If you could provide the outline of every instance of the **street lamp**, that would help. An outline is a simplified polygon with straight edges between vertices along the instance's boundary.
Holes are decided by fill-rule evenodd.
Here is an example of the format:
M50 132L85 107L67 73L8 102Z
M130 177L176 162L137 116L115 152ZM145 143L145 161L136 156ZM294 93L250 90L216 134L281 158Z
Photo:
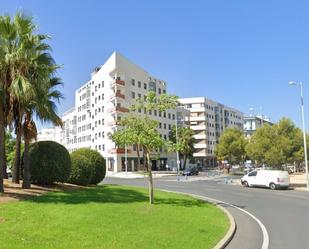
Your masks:
M184 121L182 116L182 112L183 110L181 106L179 106L175 108L176 112L175 116L175 120L176 142L176 156L177 172L177 181L179 181L180 175L179 177L180 165L180 161L178 147L178 121L180 121L182 123ZM179 116L178 114L179 112Z
M306 135L305 125L304 110L303 92L303 86L302 82L295 82L291 81L290 80L289 85L293 85L297 86L298 85L300 86L301 102L301 110L302 122L303 134L304 150L305 164L306 176L306 180L307 190L309 190L309 185L308 170L307 153Z

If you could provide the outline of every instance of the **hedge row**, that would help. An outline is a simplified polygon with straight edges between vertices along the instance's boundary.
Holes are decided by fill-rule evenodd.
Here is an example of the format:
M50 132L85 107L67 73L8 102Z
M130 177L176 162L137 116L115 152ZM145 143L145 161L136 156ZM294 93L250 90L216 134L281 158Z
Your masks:
M64 146L52 141L40 141L31 145L29 150L30 170L32 183L43 184L51 184L55 182L68 182L80 185L97 184L103 180L105 176L106 168L105 160L99 152L89 149L80 149L74 152L70 155Z

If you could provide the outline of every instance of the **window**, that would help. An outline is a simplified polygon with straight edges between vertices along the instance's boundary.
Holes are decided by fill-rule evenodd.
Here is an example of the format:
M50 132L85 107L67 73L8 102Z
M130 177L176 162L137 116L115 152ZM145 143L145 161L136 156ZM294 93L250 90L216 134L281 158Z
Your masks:
M138 87L141 88L141 81L138 81Z
M139 98L141 98L141 94L139 92L138 97Z
M158 88L158 93L161 94L161 88Z
M148 84L144 83L144 89L147 90L147 85Z
M132 92L131 94L133 99L135 99L135 92Z
M249 177L256 176L257 175L257 171L254 171L248 174Z
M135 80L133 79L131 79L131 82L132 86L135 86Z

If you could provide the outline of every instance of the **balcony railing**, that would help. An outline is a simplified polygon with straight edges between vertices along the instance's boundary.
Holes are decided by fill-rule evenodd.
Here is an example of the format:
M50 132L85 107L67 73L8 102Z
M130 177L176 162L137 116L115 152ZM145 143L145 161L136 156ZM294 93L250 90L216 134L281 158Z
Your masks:
M114 121L109 121L111 122L107 122L107 126L115 126L116 124L116 122Z
M110 96L110 100L114 99L115 97L118 98L125 99L125 95L123 94L119 91L115 92L117 93L112 93L111 98Z
M110 149L108 152L111 154L124 154L125 152L125 148L112 148L114 149ZM127 153L130 153L130 150L127 150Z
M129 109L128 108L122 107L116 106L118 107L114 107L107 110L108 113L121 112L129 112Z
M117 79L116 78L115 83L120 85L125 86L125 82L123 80Z

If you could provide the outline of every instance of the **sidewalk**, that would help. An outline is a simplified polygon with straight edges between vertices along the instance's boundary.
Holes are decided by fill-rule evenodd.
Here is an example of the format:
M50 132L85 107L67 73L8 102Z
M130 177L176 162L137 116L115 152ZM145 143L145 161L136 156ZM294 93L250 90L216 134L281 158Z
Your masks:
M111 172L107 172L106 175L108 177L120 178L129 179L133 179L146 178L148 177L148 173L146 172L115 172L117 173ZM153 173L152 171L153 178L158 178L168 176L172 176L177 174L174 172L166 172L154 171Z

